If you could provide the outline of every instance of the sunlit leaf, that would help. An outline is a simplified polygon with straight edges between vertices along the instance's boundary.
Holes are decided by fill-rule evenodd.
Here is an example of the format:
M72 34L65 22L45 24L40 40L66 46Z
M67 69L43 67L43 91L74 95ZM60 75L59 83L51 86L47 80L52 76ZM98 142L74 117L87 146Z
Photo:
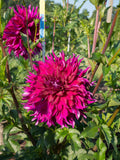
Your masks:
M81 133L80 137L83 138L89 137L90 138L95 138L96 134L97 136L99 126L91 126L93 127L90 126L88 127L86 127L84 131Z
M111 132L108 126L104 124L102 124L101 129L102 132L106 141L108 146L110 145L112 138Z
M105 160L106 158L105 154L107 149L106 145L105 145L100 137L99 138L97 141L98 152L94 154L96 155L95 156L97 160Z

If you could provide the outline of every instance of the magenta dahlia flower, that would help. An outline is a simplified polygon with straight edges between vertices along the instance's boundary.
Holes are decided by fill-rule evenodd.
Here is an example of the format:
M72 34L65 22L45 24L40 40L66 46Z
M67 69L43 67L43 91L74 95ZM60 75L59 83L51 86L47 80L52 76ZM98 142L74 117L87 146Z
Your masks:
M87 71L88 69L87 67L85 70L79 69L79 66L82 60L78 61L78 57L75 57L75 54L67 60L65 60L65 55L62 51L62 53L60 53L60 57L57 57L53 52L53 55L47 56L47 59L45 59L45 62L39 61L34 64L34 68L36 72L36 74L30 73L30 75L28 75L27 83L30 85L25 87L25 91L23 94L23 100L28 100L24 104L24 108L30 111L30 110L34 112L31 116L34 116L33 121L36 120L36 125L41 122L46 122L48 126L55 125L55 123L57 123L62 127L67 127L67 125L71 125L73 128L75 124L75 118L79 119L80 116L85 116L84 112L88 105L95 102L95 101L92 97L92 93L86 89L90 85L91 85L87 79L83 77Z
M28 30L29 38L32 42L34 41L35 33L35 24L34 20L36 19L40 20L40 18L37 9L38 11L38 7L37 6L35 10L34 7L31 10L31 6L30 4L27 10L28 16L28 21L26 19L26 10L24 6L17 6L17 12L14 8L14 14L15 14L9 21L5 28L3 35L3 40L6 40L6 46L8 47L8 51L10 55L11 51L14 51L15 56L18 57L19 57L19 55L23 56L26 60L28 57L28 53L26 47L25 48L27 42L23 42L25 38L27 28ZM42 49L42 47L41 43L38 43L35 49L33 50L32 55L38 54ZM38 38L39 40L39 23L37 26L37 32L35 42ZM28 23L28 26L27 24Z

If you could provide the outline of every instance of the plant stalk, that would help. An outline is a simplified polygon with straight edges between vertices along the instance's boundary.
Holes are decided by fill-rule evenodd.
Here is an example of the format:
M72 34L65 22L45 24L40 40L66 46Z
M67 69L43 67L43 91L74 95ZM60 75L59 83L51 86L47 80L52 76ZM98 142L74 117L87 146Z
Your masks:
M94 70L93 71L90 79L90 83L91 83L96 72L99 66L99 63L97 63Z
M96 86L95 87L93 91L93 96L95 94L98 88L103 77L103 73L102 73L98 81ZM120 51L120 49L118 49L116 53L114 55L110 60L111 61L109 61L107 66L110 66L113 61L116 57Z
M93 45L92 49L92 53L96 52L95 51L96 44L97 40L97 32L98 26L99 12L99 6L97 7L96 18L95 25L94 34Z
M119 14L119 11L120 9L118 9L115 15L112 23L111 28L106 41L105 45L103 49L102 54L104 54L107 48L109 42L114 28L118 14Z
M88 58L92 57L90 55L90 40L89 36L87 36L87 40L88 48Z
M13 100L15 104L19 119L20 119L23 130L26 134L32 143L34 147L36 144L36 143L33 137L29 131L26 125L25 126L24 121L21 111L19 109L19 104L17 100L16 95L15 96L13 85L10 89L10 92L12 96ZM9 85L11 82L11 78L9 69L8 60L7 62L6 69L8 81L9 81ZM0 38L0 45L2 49L3 55L5 58L6 54L6 53L3 45L1 35Z
M118 9L115 15L111 26L110 31L108 35L108 37L106 41L105 45L103 49L102 54L105 54L105 52L107 48L109 42L114 28L117 17L119 13L119 11L120 9ZM93 72L90 79L90 82L92 82L94 76L98 68L100 63L97 63Z
M27 6L26 9L26 27L27 41L28 51L30 62L31 69L33 72L33 68L32 55L32 50L30 48L29 39L28 26L28 15Z
M115 118L117 114L120 110L120 105L114 112L112 116L109 120L107 124L108 127L110 127Z
M69 1L69 0L67 0L67 11L68 13Z
M96 44L97 43L97 38L98 38L98 31L99 31L100 25L101 24L101 18L100 18L100 21L98 22L99 19L99 6L97 6L97 12L96 12L96 21L95 21L94 38L93 38L93 47L92 47L92 53L94 53L95 52ZM89 73L87 74L88 79L90 79L90 82L91 82L91 80L94 76L95 73L93 75L91 75L91 78L90 78L90 73L91 73L91 66L89 70ZM88 58L90 58L90 49L88 48ZM89 47L89 41L88 41L88 47ZM98 67L96 66L96 67ZM88 39L89 40L89 39ZM97 69L96 70L97 70Z
M56 21L55 17L54 20L54 24L53 31L53 35L52 48L52 52L54 49L54 45L55 33Z

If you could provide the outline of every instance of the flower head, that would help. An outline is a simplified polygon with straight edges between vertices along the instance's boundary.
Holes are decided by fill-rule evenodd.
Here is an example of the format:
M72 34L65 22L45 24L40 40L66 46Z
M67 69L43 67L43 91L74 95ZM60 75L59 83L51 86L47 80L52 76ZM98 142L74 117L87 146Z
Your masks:
M74 53L72 59L71 57L67 60L65 60L65 55L62 51L62 53L60 53L60 57L57 57L53 52L53 55L47 56L47 59L45 59L45 62L40 61L36 62L38 64L34 65L34 67L36 74L30 73L30 75L28 75L27 83L30 85L25 87L25 91L23 94L23 100L27 100L23 107L29 111L32 110L34 113L30 116L34 116L33 121L36 120L36 125L41 122L46 122L48 126L55 125L55 123L57 123L63 127L67 127L67 125L71 125L73 128L75 124L75 118L79 119L80 116L84 116L84 112L87 107L88 104L96 102L95 101L92 97L92 93L86 89L90 85L91 85L87 79L83 77L87 71L88 69L87 67L85 70L79 69L79 66L82 60L78 61L78 57L75 57Z
M32 42L34 41L35 33L35 24L34 20L36 19L40 20L40 18L37 9L38 11L38 7L37 6L35 10L34 7L31 10L31 6L30 4L27 10L28 20L26 20L26 8L23 6L17 6L17 12L14 8L14 14L15 14L9 21L5 28L3 35L3 40L6 40L6 46L8 47L8 51L10 55L11 51L14 51L15 56L18 57L19 57L19 55L23 56L26 60L28 58L28 54L27 50L25 46L26 42L25 42L27 38L26 39L27 31L28 29L29 38ZM37 54L42 50L42 46L41 43L38 43L35 49L33 50L32 55ZM39 23L37 26L37 32L35 40L39 39Z

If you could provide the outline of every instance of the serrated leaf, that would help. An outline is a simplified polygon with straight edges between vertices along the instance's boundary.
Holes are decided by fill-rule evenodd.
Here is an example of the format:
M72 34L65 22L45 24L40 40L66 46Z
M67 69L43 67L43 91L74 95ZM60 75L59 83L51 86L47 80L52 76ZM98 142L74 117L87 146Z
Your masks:
M101 131L103 134L108 146L110 145L112 138L111 132L108 126L104 124L102 124L101 129Z
M100 63L101 59L101 53L97 52L93 53L92 57L90 59L94 60L95 61Z
M97 136L99 126L91 126L93 127L90 126L86 128L85 129L82 133L81 132L80 138L87 138L85 137L91 138L95 138L96 134Z
M114 106L119 106L120 105L120 101L118 99L112 98L114 99L111 99L108 105L109 107Z
M106 156L105 155L107 149L106 145L105 145L100 137L99 138L97 141L97 143L96 143L99 150L96 154L95 152L95 156L97 160L105 160Z
M72 149L71 145L70 145L66 147L63 152L63 159L66 160L75 160L76 155L75 154Z
M111 66L103 66L105 65L102 66L103 74L104 76L108 74L111 68Z
M4 128L3 133L4 141L7 141L8 139L10 130L13 128L13 125L10 124L8 125Z
M101 63L105 65L106 63L106 59L105 55L104 55L99 52L94 52L96 53L93 53L92 57L89 59L91 59L97 62L97 63Z
M112 142L111 142L116 153L117 155L118 153L118 146L117 148L118 143L117 136L114 134L112 138Z
M98 4L98 0L90 0L91 4L92 3L96 8Z
M10 139L9 139L6 144L6 145L11 151L15 153L19 151L20 150L20 146L18 142L14 140Z
M77 135L73 134L71 136L70 134L71 140L70 141L72 148L72 149L75 153L77 151L81 148L81 144L80 140Z
M10 110L10 116L16 121L18 117L18 114L16 110L14 109L12 110Z
M88 154L85 149L81 149L77 152L76 156L77 155L78 160L92 160L96 157L94 157L94 152L91 151L91 153L89 150Z
M44 135L44 144L47 146L45 147L49 147L55 144L54 137L55 137L55 133L49 130L45 132Z
M75 134L80 135L80 133L77 129L71 128L73 129L69 129L69 133L71 134Z
M5 72L6 64L8 56L4 57L0 62L0 80L3 80L4 82L5 78Z
M20 33L21 37L24 45L27 50L28 45L27 44L27 35L21 32Z
M59 141L61 144L64 139L68 134L68 129L66 128L60 129L62 128L56 130L56 134L55 139L58 140L59 138Z
M31 43L30 47L33 51L34 50L36 46L37 46L40 41L43 41L39 39L35 42Z

